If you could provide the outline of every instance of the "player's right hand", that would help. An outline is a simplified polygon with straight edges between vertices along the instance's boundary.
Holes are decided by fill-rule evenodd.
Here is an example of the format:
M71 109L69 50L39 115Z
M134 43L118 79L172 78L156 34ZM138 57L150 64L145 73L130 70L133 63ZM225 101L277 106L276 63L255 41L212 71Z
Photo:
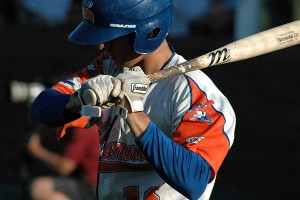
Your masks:
M93 91L96 96L96 102L95 106L101 106L107 103L108 102L114 101L117 99L121 99L120 95L122 95L121 90L121 81L118 79L108 75L99 75L83 82L81 87L78 91L78 94L82 104L84 105L88 104L84 101L83 95L84 91L88 89L94 90Z

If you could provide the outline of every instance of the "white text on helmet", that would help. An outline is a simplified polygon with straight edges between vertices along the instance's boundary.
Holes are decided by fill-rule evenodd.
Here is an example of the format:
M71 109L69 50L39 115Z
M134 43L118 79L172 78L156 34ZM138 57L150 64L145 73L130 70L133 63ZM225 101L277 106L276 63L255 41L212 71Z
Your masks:
M110 27L121 28L136 28L136 25L130 24L110 24Z

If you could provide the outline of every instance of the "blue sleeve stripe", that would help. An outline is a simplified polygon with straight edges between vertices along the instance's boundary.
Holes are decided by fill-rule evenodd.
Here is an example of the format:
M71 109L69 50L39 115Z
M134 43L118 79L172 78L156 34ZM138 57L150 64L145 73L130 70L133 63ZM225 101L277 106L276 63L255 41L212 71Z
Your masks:
M183 147L176 143L165 135L153 122L150 122L142 138L137 143L144 153L148 160L152 165L158 174L171 186L179 192L185 196L190 199L197 199L201 196L205 189L209 181L211 172L209 164L199 155Z

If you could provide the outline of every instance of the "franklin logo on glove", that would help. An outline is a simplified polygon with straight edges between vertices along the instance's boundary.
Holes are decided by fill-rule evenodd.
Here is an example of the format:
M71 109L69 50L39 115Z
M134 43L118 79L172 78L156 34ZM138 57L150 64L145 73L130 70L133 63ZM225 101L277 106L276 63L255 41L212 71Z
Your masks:
M131 85L131 90L133 93L146 94L147 91L149 86L147 84L133 83Z

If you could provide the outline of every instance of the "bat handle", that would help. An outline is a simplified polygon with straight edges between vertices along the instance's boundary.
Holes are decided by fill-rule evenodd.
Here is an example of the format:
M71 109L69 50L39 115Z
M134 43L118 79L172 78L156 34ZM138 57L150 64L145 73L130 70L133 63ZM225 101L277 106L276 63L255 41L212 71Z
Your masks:
M209 64L207 59L206 58L208 54L205 54L205 55L198 57L194 59L189 60L179 64L177 64L166 69L161 70L157 72L148 75L148 76L151 82L152 83L157 82L164 79L169 78L167 77L177 76L185 73L188 72L203 68L208 67Z
M85 89L82 94L83 101L84 101L86 105L88 105L95 106L97 103L97 97L95 93L92 89Z
M121 100L119 99L115 100L117 101L112 102L108 102L102 105L98 106L96 106L97 102L97 97L94 91L90 89L87 89L83 91L83 95L82 96L83 100L86 104L87 105L82 105L81 110L81 114L82 116L95 117L101 117L102 112L101 111L101 110L105 110L115 105L117 105L115 104Z

